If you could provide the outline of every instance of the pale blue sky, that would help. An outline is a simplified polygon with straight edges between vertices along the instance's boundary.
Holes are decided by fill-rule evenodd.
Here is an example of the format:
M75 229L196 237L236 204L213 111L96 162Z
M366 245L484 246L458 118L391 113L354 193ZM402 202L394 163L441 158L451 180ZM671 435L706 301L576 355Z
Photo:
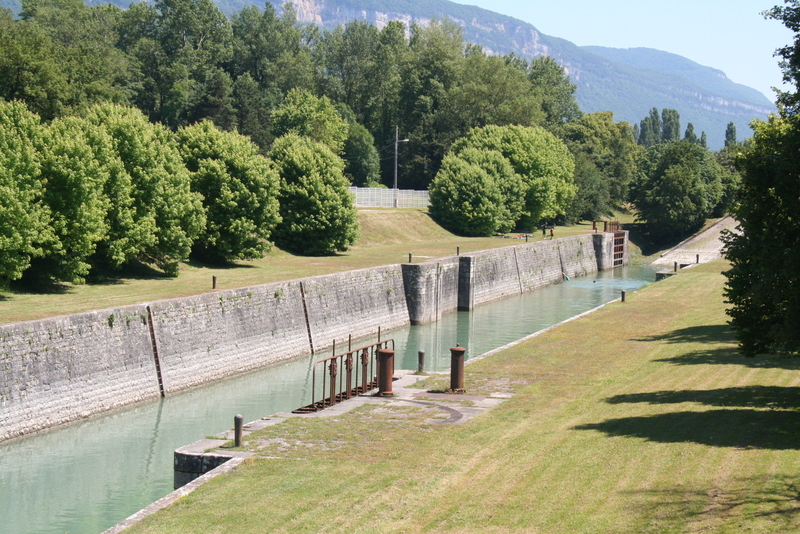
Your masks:
M779 0L560 0L454 0L459 3L474 5L517 18L532 24L542 33L566 39L578 45L595 45L619 48L648 47L678 54L703 65L720 69L733 81L755 88L765 94L771 102L775 100L771 86L781 87L781 71L773 54L776 49L792 42L792 33L778 21L764 19L761 12L783 2Z

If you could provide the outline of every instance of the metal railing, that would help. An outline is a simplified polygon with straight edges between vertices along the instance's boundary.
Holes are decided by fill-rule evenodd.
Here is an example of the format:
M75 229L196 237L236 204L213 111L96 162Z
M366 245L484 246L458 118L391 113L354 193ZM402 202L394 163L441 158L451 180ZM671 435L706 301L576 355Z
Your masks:
M355 205L358 207L382 207L389 208L393 207L404 208L419 208L424 209L428 207L429 203L429 193L426 189L421 191L413 190L374 188L350 187L349 190L355 197Z
M394 351L394 339L381 341L378 333L378 342L355 349L351 349L348 341L348 351L335 355L336 348L334 342L333 351L334 355L315 362L312 371L311 404L294 410L293 413L309 413L316 412L376 388L378 384L377 377L379 373L377 356L378 350L390 348ZM321 369L321 391L317 392L317 371Z

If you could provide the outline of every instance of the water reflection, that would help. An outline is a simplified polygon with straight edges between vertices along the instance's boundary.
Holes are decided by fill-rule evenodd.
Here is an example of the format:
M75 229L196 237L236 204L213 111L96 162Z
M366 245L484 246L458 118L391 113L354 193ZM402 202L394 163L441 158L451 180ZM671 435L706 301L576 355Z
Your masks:
M311 364L316 358L302 358L234 379L207 386L119 412L0 446L0 531L13 533L100 532L172 491L172 456L174 449L231 427L234 414L242 414L246 422L280 411L288 411L308 403L310 398ZM467 348L467 357L474 357L619 297L621 290L631 291L654 279L653 271L646 268L629 268L576 279L480 306L472 312L455 312L447 314L437 323L389 332L382 337L395 339L396 367L416 370L418 350L426 350L426 370L440 370L449 367L449 349L457 343Z

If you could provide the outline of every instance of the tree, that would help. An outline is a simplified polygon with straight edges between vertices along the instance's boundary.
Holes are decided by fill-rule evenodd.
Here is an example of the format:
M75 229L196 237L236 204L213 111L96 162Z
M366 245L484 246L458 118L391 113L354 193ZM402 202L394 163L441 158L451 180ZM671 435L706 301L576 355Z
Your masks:
M670 142L680 140L680 119L679 112L674 109L665 109L662 110L662 137L661 135L662 142Z
M648 116L643 119L640 124L640 131L638 139L638 143L646 148L649 148L661 142L663 134L662 129L661 116L657 108L653 107Z
M752 124L754 134L738 161L742 174L738 205L734 210L734 215L739 224L738 232L727 234L725 254L733 266L725 274L727 281L724 295L731 306L727 311L743 353L749 356L769 352L783 352L793 354L800 352L800 337L797 332L800 321L800 293L796 289L800 283L800 227L797 216L800 210L800 168L796 156L800 147L800 123L796 114L782 117L771 116L766 122L756 120Z
M198 237L193 246L193 253L204 260L217 263L241 259L259 259L270 249L272 244L269 240L276 226L280 221L278 199L279 178L269 161L258 153L258 148L247 138L239 134L221 131L207 120L197 124L180 129L177 134L180 152L191 175L192 190L202 195L206 219L205 229Z
M431 215L447 229L460 235L469 236L489 236L494 234L500 225L504 209L504 197L496 180L478 165L470 163L451 153L443 161L440 169L430 187L430 205Z
M729 122L726 128L724 147L736 146L738 144L737 137L737 131L736 126L733 122Z
M358 235L357 213L352 196L348 188L349 184L343 173L343 162L327 145L290 133L276 140L268 157L273 160L280 175L280 193L279 198L282 220L274 232L276 244L285 250L308 255L326 255L347 250L355 241Z
M585 198L589 191L599 196L589 202L600 212L610 203L619 206L628 200L629 185L638 170L638 159L643 151L641 146L637 145L634 131L627 122L614 122L612 112L589 113L566 124L562 131L562 138L577 160L581 154L585 159L579 172L584 176L579 180L585 182L582 187L578 182L578 175L576 170L576 183L579 189L578 194ZM594 182L594 172L589 169L589 164L595 167L602 175L606 187L596 184L584 192L580 189Z
M162 125L151 124L139 110L112 104L101 104L88 109L84 115L90 123L100 126L111 136L116 151L130 179L130 205L133 220L127 220L122 214L128 203L123 180L117 181L108 193L113 202L109 227L109 244L114 243L115 250L109 250L106 264L113 268L135 259L154 264L173 277L178 274L179 262L187 260L194 240L205 227L206 221L199 194L191 191L190 175L183 162L173 134ZM121 213L115 216L115 210Z
M0 101L0 282L4 285L13 280L19 279L30 265L32 259L41 255L41 244L52 239L48 213L42 202L43 188L40 177L41 165L37 147L40 143L39 138L42 134L39 117L29 111L23 103Z
M575 169L574 178L577 192L565 215L566 223L571 224L583 220L593 220L610 214L612 209L609 185L602 172L586 153L578 152L575 156Z
M112 147L111 140L103 130L80 118L67 117L55 120L44 129L37 148L41 163L41 179L44 186L42 200L48 212L51 235L40 243L42 254L31 260L31 267L25 274L31 281L63 281L82 283L92 267L88 259L94 254L98 242L107 236L108 228L106 218L110 202L105 193L106 184L112 173L125 173Z
M800 109L800 83L800 32L800 2L796 0L784 0L785 6L776 6L762 14L767 18L781 21L786 27L795 32L794 42L777 50L776 54L782 58L779 64L783 72L783 81L794 86L796 91L785 91L777 90L777 103L782 109L782 116L786 117L796 114Z
M365 187L374 187L380 185L380 167L379 156L374 144L374 139L367 129L359 124L354 123L349 126L349 133L345 144L343 158L346 163L344 173L354 186Z
M336 154L341 154L348 134L348 125L327 97L316 97L308 91L300 89L292 89L287 95L283 103L274 110L272 120L272 135L277 138L291 133L303 137L307 137L317 142L325 144Z
M684 140L685 140L691 143L698 144L699 142L698 138L694 130L693 123L689 122L685 131L684 136Z
M545 115L544 123L539 123L551 132L558 133L563 125L579 118L582 114L576 100L576 94L577 86L571 82L563 67L557 63L555 59L545 55L533 59L529 68L529 78L540 101L542 110Z
M780 20L796 34L793 44L779 49L784 80L794 85L795 91L778 92L779 116L772 115L766 122L757 120L751 124L755 134L742 148L728 142L723 152L732 152L741 173L741 183L733 213L739 224L738 231L727 235L725 253L732 266L726 273L725 297L731 306L727 311L742 353L749 356L770 352L797 355L800 351L800 339L797 326L800 322L800 292L796 291L800 283L800 228L797 215L800 211L800 167L796 156L800 148L800 119L798 115L800 70L800 5L796 0L792 0L765 13L766 17ZM726 136L726 140L735 140L735 135Z
M684 140L677 142L651 147L642 159L640 176L631 189L631 199L638 211L637 220L644 222L652 236L658 240L680 236L699 228L717 205L721 196L721 169L709 152L696 144Z
M475 128L453 145L452 152L457 155L467 148L473 148L497 151L507 159L515 173L521 177L524 184L525 212L517 222L520 229L528 231L533 230L542 218L553 218L560 214L564 214L575 194L575 187L573 183L574 159L565 145L552 134L540 127L504 126L490 126Z

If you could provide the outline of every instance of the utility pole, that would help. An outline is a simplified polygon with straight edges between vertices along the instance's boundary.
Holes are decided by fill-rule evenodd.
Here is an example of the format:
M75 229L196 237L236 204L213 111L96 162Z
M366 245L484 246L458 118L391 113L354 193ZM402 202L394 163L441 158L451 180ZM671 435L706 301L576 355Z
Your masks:
M393 183L394 197L394 207L397 208L398 206L398 143L403 142L408 142L410 139L405 139L399 140L399 126L396 126L395 144L394 149L394 179Z

